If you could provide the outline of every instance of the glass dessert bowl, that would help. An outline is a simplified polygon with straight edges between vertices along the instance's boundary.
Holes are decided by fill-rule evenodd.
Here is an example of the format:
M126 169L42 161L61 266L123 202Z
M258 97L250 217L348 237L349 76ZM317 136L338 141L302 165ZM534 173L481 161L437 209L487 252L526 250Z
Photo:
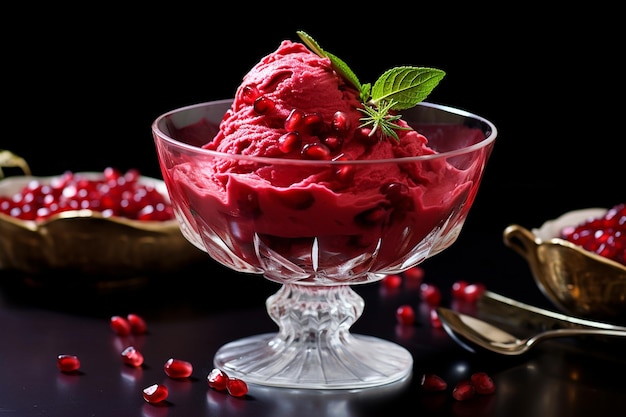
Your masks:
M228 343L220 348L214 358L215 366L250 383L282 387L322 389L358 388L379 386L403 379L411 373L413 358L406 349L392 342L365 335L351 334L350 327L363 313L364 301L350 286L378 281L388 274L399 273L444 250L456 241L474 200L497 134L495 125L480 117L460 110L424 102L402 114L405 121L427 137L434 154L379 160L308 160L261 157L217 152L201 147L216 134L220 122L233 100L220 100L180 108L159 116L151 126L165 183L184 236L218 262L236 271L260 275L281 284L279 291L266 300L267 312L278 326L277 333L255 335Z

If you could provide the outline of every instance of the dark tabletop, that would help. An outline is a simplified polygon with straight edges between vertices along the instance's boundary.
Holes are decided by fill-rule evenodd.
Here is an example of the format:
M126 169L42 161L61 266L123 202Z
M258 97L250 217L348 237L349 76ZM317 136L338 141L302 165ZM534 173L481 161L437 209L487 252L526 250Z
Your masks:
M231 340L278 329L265 312L265 299L280 288L260 276L234 273L208 259L172 275L146 277L137 281L126 281L116 288L73 277L53 276L26 277L16 273L2 273L0 296L0 370L0 415L5 416L151 416L257 416L382 416L394 409L394 415L421 416L613 416L626 406L624 345L590 340L546 342L524 356L499 356L482 352L472 353L458 346L443 329L431 327L416 290L402 287L398 292L385 291L379 282L352 287L366 300L364 313L351 329L353 333L372 335L391 340L407 348L414 357L413 372L407 380L379 388L327 391L269 388L251 385L247 396L236 398L209 388L205 377L213 367L212 358L218 348ZM443 305L450 305L449 286L458 279L484 283L491 291L543 307L552 308L534 284L524 261L502 244L498 236L486 235L470 227L451 248L423 262L424 281L438 284L444 295ZM455 383L478 371L486 371L495 381L496 393L459 403L450 394ZM111 315L141 314L148 322L148 334L123 337L116 335L108 325ZM191 377L182 381L166 377L162 365L172 357L190 361L195 368ZM431 394L421 391L420 383L423 373L437 373L450 384L444 393ZM142 397L143 388L159 382L170 388L167 401L158 405L147 404ZM58 354L76 354L82 360L79 374L62 374L55 365ZM415 326L398 326L394 312L402 303L412 304L419 313ZM120 351L132 344L145 355L144 366L135 369L121 363Z

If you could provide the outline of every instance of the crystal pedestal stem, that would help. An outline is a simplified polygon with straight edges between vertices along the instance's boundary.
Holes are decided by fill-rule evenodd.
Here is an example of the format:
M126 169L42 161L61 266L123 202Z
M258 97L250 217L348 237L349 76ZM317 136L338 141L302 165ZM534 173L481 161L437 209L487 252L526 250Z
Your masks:
M253 336L226 344L219 349L214 360L215 365L231 376L236 376L250 383L284 387L324 389L335 389L369 387L387 384L401 379L409 375L412 369L413 358L408 351L395 343L369 336L351 334L349 330L353 323L362 315L365 302L349 285L316 286L293 284L284 284L278 292L268 298L266 302L267 312L280 328L277 333Z

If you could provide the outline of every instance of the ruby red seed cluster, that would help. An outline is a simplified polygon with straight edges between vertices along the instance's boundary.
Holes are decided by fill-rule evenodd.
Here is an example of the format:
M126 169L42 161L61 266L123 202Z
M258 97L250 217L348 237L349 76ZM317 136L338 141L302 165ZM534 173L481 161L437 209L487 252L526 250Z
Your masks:
M564 228L561 232L560 237L570 242L580 246L589 251L617 262L626 266L626 203L622 203L614 206L607 211L603 216L586 220L580 224Z
M166 221L174 218L173 209L167 199L153 186L140 181L140 172L133 168L124 173L110 167L104 170L102 178L96 179L88 178L83 174L68 171L46 184L34 179L12 196L0 196L0 212L21 220L42 221L63 212L85 209L100 213L106 217L120 217L143 221Z
M248 386L246 382L238 378L230 377L222 371L216 368L207 375L208 386L218 391L223 391L234 397L244 397L248 392ZM139 335L147 333L147 323L139 314L131 313L125 316L119 315L111 316L109 323L111 328L116 335L123 337L131 335ZM167 377L174 379L183 379L191 377L194 369L192 363L178 358L170 358L163 364L163 370ZM143 389L142 394L144 400L149 403L154 404L162 402L168 398L169 393L166 384L156 383ZM57 358L57 367L61 372L69 374L78 373L81 363L77 355L67 354L59 354ZM144 355L135 347L131 345L124 348L120 354L122 363L131 367L142 367L144 362Z
M395 274L387 275L381 282L382 287L388 291L398 289L403 285L403 281L406 281L406 285L410 287L418 288L421 300L428 309L431 327L441 328L441 323L436 312L436 308L441 304L443 296L440 288L434 284L423 281L424 275L424 270L418 265L407 270L401 274ZM463 280L459 280L453 283L450 291L453 301L465 303L469 305L475 304L486 288L484 284L480 283L470 283ZM414 307L409 304L403 304L398 306L395 313L398 324L409 326L415 324L417 316Z
M452 397L458 401L466 401L470 400L478 395L490 395L495 393L496 387L494 382L490 375L483 371L472 373L469 379L464 379L456 383L452 391ZM448 388L448 383L442 378L436 374L426 373L422 377L420 386L424 392L445 392Z
M331 120L324 120L320 114L315 112L307 113L297 109L292 109L286 118L276 112L276 105L272 99L264 95L254 86L248 85L243 88L242 93L243 102L251 106L257 114L265 118L267 124L280 130L284 128L285 132L279 139L278 149L286 156L298 156L305 159L320 160L331 160L342 156L342 147L352 128L350 119L346 113L339 111L334 113ZM366 127L355 129L353 134L355 139L366 145L371 145L380 140L380 136L376 134L372 135L372 129Z

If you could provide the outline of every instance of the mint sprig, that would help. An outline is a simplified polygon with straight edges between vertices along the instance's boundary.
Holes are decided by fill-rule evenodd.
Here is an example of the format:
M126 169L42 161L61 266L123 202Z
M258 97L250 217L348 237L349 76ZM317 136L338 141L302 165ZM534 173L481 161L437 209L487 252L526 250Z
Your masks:
M400 141L396 130L410 130L397 124L401 116L389 112L410 109L426 98L445 76L445 71L433 68L406 66L396 67L386 71L377 79L372 87L370 83L362 84L356 75L345 62L334 55L322 49L312 37L303 31L296 32L304 43L317 55L329 59L335 71L358 90L364 109L358 109L364 113L365 117L361 118L361 127L371 126L370 135L375 135L379 129L384 137L393 137L396 141Z

